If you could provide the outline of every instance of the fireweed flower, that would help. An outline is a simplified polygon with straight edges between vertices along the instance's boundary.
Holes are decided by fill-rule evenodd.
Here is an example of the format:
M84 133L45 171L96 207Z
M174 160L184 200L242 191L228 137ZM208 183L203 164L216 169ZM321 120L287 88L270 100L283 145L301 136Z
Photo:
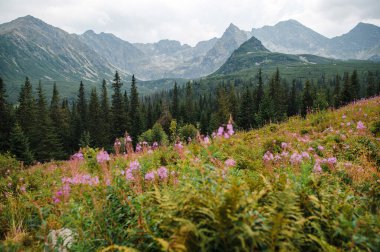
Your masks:
M303 159L310 159L310 155L306 152L302 152L301 154Z
M288 146L288 144L284 142L281 143L281 148L284 149L286 149Z
M108 155L107 151L100 151L97 155L97 161L98 163L102 163L106 161L109 161L110 160L109 153Z
M228 125L227 123L227 133L231 136L234 134L233 125L229 123Z
M181 142L179 141L175 144L175 148L179 149L183 149L183 146Z
M330 165L335 165L337 163L337 159L334 157L329 158L327 159L327 163Z
M269 162L274 159L274 158L273 154L269 151L268 151L264 154L263 159L264 162Z
M127 169L125 173L126 177L126 179L130 181L134 181L135 179L134 175L140 170L140 166L139 162L135 160L136 161L131 162L128 169Z
M230 158L231 159L227 159L225 162L226 167L234 167L236 165L236 161L234 159Z
M166 167L163 166L161 167L157 170L157 173L160 179L163 180L167 178L168 176L168 171Z
M153 181L155 177L155 171L151 171L151 172L146 173L145 178L145 180L149 181Z
M219 127L217 132L217 136L222 136L224 132L224 128L223 127Z
M321 173L322 171L322 169L319 162L316 162L313 168L313 172L316 173Z
M296 165L301 163L302 159L302 155L301 155L297 153L293 153L290 158L290 161L292 165Z
M142 149L141 145L138 143L136 146L136 152L140 152Z
M357 124L357 128L358 130L362 130L366 129L366 128L363 123L364 122L358 121Z
M318 147L317 147L319 151L323 151L324 149L324 147L319 145Z
M84 157L82 153L80 152L78 152L74 154L70 157L70 160L84 160Z

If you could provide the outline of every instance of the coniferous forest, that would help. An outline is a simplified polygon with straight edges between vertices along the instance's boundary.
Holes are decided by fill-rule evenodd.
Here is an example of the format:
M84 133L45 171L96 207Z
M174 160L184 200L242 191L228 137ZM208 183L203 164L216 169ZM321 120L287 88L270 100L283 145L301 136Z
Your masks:
M287 80L282 78L278 69L264 80L260 68L254 78L247 80L235 79L208 85L206 88L196 81L190 81L180 87L175 82L172 89L143 97L139 96L137 80L132 75L130 90L123 89L123 83L117 71L111 83L102 82L101 89L86 90L82 81L79 85L77 96L71 99L60 97L58 88L55 84L49 100L40 83L34 86L27 77L20 91L17 104L8 104L7 99L6 83L0 78L0 113L2 120L0 127L0 152L8 151L26 164L31 164L36 161L65 160L82 147L102 148L110 152L114 152L115 142L124 141L126 131L131 138L134 148L140 148L143 141L150 145L155 142L163 146L180 140L187 142L196 138L199 133L203 137L212 135L220 125L226 124L231 117L235 129L244 130L259 128L267 124L285 121L290 117L297 115L304 117L309 113L343 106L353 101L374 96L380 94L380 79L378 73L364 72L359 76L356 70L350 73L346 72L342 75L328 76L323 75L316 81ZM111 85L113 92L109 94L107 85Z

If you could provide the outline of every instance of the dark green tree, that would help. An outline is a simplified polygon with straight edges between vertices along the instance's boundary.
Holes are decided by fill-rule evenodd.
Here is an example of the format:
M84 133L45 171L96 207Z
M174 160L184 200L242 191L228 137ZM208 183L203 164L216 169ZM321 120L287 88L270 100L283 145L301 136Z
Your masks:
M5 85L1 77L0 78L0 152L4 152L10 149L10 134L14 120L12 111L12 107L8 104L7 100L6 89Z
M130 134L132 138L134 145L137 143L139 134L142 132L140 113L140 108L138 94L135 77L132 74L132 80L130 96L130 113L129 117L131 122L131 127Z
M340 85L340 76L338 75L336 75L335 80L335 84L333 93L333 97L334 107L336 108L340 107L341 103Z
M89 135L91 136L92 143L90 143L90 146L99 147L103 147L102 144L102 137L99 133L99 125L101 125L102 117L102 112L100 107L99 100L96 89L95 87L91 92L89 104L88 128Z
M78 119L79 119L78 122L79 135L81 135L83 131L87 130L87 109L87 104L83 82L81 80L77 99L77 103Z
M108 149L108 147L111 141L110 128L110 118L111 120L110 112L109 99L107 90L106 81L103 79L102 85L101 102L100 108L101 112L101 119L98 126L98 134L97 132L99 139L99 147L104 147L102 148Z
M178 94L178 90L177 83L175 82L173 90L172 107L172 115L174 119L178 119L179 111L179 105Z
M352 93L352 89L350 80L347 72L344 73L343 82L344 80L343 89L341 95L341 104L344 105L348 104L350 102L354 99L354 97Z
M288 102L288 112L287 110L288 116L293 116L297 114L298 113L297 96L297 91L295 83L295 80L293 80Z
M255 111L256 113L259 109L259 106L264 96L263 82L262 77L262 71L260 67L258 75L258 85L257 89L255 93L256 93L255 106Z
M185 103L184 106L184 122L187 123L193 123L194 121L194 110L193 99L193 95L192 86L190 82L189 81L186 85Z
M241 102L239 110L239 114L237 120L238 126L245 130L252 128L253 116L254 116L253 109L254 109L251 94L248 88L247 86L241 98Z
M38 127L34 130L33 134L38 141L35 148L35 156L38 161L49 161L53 159L61 159L65 158L65 154L63 150L63 145L60 138L55 130L50 118L46 100L42 87L40 82L37 90L38 94L37 105L37 109Z
M357 70L354 70L351 76L351 81L352 95L354 100L359 99L360 99L360 84L357 72Z
M15 155L17 160L23 161L26 165L30 165L33 161L33 156L31 151L30 150L29 142L27 137L24 134L21 127L17 122L12 129L10 135L10 149L11 153Z
M306 117L307 113L311 108L312 110L313 104L313 98L311 92L311 85L309 80L307 80L305 84L305 87L303 91L302 98L302 102L301 113L302 117Z
M367 82L367 97L371 97L375 95L376 93L375 79L373 74L370 70L368 73Z
M126 129L126 120L125 107L121 90L122 84L120 77L117 71L116 71L114 79L112 85L114 92L112 96L111 110L112 114L112 120L111 127L112 131L111 138L113 139L117 137L123 136Z
M36 127L36 106L35 101L33 96L32 85L27 76L23 87L21 88L19 97L18 102L19 100L19 105L16 111L17 120L23 131L26 137L32 142L36 142L32 137L32 133ZM35 147L32 144L31 147Z

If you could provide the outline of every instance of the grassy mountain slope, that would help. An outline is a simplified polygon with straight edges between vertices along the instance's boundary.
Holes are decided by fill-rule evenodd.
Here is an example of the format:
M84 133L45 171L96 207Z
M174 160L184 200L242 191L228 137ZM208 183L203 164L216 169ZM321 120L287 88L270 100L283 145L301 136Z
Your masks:
M272 124L258 130L239 132L228 139L216 138L210 143L193 143L180 148L162 146L153 151L125 156L111 156L110 162L96 163L97 152L93 150L84 150L85 161L48 162L22 170L12 159L1 156L0 199L0 250L42 250L46 241L53 248L51 240L52 231L65 229L66 235L60 239L61 243L68 244L72 250L123 249L182 251L264 250L315 251L325 250L332 251L348 250L363 251L376 251L380 246L380 182L380 125L380 96L369 100L363 100L334 111L327 111L308 115L305 120L295 117L282 124Z

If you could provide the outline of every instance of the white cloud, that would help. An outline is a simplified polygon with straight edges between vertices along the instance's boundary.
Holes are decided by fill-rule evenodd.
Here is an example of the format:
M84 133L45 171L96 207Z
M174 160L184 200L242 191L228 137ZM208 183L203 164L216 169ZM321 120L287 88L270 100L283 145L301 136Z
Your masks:
M223 32L231 22L243 29L248 30L266 25L273 25L281 20L296 19L305 25L326 36L331 37L347 32L355 26L358 22L362 21L380 25L380 4L378 0L292 0L268 0L264 1L252 0L126 0L32 0L0 0L0 23L7 22L21 16L32 15L48 23L73 33L81 33L89 29L93 29L97 32L109 32L131 42L154 42L160 39L173 39L193 45L202 40L206 40L216 36L221 36Z

